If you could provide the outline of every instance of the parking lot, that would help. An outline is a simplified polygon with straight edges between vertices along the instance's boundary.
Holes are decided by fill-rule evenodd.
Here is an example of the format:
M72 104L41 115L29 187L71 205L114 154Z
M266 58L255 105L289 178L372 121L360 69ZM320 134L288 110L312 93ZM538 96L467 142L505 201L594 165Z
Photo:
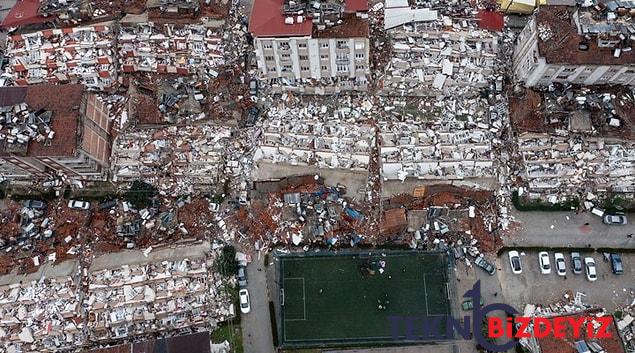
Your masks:
M497 275L500 281L505 302L512 305L521 311L526 303L547 305L563 299L563 295L568 291L572 293L581 292L587 295L583 299L583 303L600 305L610 311L614 311L618 307L629 304L635 299L635 270L635 254L621 254L624 269L624 273L620 275L612 274L610 262L604 260L602 253L581 252L581 258L589 256L593 257L596 263L598 279L594 282L589 282L583 269L583 273L577 275L572 272L570 253L564 252L567 276L556 275L553 250L548 252L552 269L551 274L541 274L538 258L538 251L528 251L524 252L519 250L522 266L522 274L512 274L507 251L503 252L497 259Z

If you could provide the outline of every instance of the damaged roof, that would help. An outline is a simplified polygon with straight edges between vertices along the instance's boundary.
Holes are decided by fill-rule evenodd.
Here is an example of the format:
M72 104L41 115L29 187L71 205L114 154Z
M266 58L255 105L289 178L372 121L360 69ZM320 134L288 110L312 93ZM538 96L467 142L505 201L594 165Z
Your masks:
M22 103L26 103L34 110L44 109L52 112L51 128L55 133L55 137L50 141L50 145L45 145L34 140L29 141L26 156L73 156L77 145L77 133L80 115L80 108L84 91L84 86L80 84L52 85L47 84L31 86L24 88L0 87L0 100L3 106ZM7 155L6 139L0 143L0 155Z
M249 22L249 30L255 37L298 36L310 36L312 29L312 19L305 17L303 22L299 23L295 20L293 24L285 24L285 17L282 12L284 0L256 0L253 6Z
M614 56L615 48L598 46L597 38L593 37L589 40L579 35L573 18L578 15L574 8L563 6L547 6L540 8L536 16L536 23L538 31L538 46L540 54L550 64L571 64L614 65L631 64L635 63L635 50L622 51L618 58ZM580 43L588 46L587 50L580 50Z

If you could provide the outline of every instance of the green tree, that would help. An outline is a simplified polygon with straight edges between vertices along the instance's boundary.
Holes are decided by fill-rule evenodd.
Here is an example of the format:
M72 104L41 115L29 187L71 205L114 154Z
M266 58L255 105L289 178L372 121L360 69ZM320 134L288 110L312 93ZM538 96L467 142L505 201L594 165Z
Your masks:
M140 180L135 180L130 188L124 195L125 200L129 202L137 209L142 209L148 207L151 203L151 199L158 193L155 187Z
M221 253L215 262L215 266L219 273L225 277L229 277L234 275L237 268L238 264L236 260L236 251L234 247L230 245L225 245L222 249Z

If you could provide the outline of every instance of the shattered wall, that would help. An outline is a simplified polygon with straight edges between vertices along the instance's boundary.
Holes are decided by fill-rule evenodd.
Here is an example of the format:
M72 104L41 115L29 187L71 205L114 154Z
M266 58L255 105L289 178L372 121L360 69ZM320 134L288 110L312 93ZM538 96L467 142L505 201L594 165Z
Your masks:
M116 72L114 62L115 52L113 48L115 43L112 23L107 22L90 26L44 30L30 33L12 35L8 37L6 54L9 58L9 65L6 70L14 85L21 86L42 83L80 83L89 88L102 90L109 87L116 82Z

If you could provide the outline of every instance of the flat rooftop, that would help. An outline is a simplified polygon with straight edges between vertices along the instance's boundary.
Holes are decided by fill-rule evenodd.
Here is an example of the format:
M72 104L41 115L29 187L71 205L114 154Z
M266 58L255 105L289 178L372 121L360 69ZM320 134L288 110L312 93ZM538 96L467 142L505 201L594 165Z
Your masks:
M537 14L536 21L539 35L538 44L539 52L549 64L604 65L633 65L635 61L635 49L626 52L622 51L620 56L616 58L614 54L615 47L598 47L597 37L592 35L590 40L586 40L583 36L579 35L574 20L576 8L565 6L542 6ZM578 48L581 43L588 45L588 50L582 50Z

